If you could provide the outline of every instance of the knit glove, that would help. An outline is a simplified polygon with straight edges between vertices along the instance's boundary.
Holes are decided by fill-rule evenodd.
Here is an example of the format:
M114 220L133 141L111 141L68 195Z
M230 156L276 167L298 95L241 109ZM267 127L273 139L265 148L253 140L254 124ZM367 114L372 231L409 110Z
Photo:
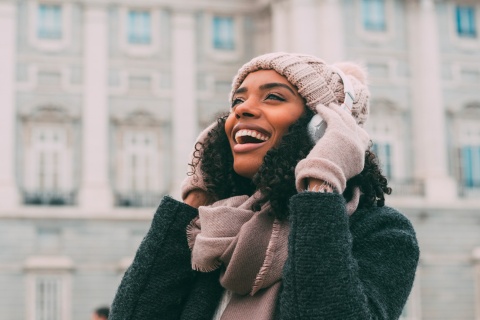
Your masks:
M316 106L317 113L327 122L327 128L324 135L316 144L305 159L301 160L297 165L295 170L296 182L296 187L299 192L305 190L307 186L307 180L311 178L321 180L332 186L336 192L342 194L346 187L346 181L360 173L363 169L365 152L368 148L369 142L369 136L365 130L358 126L353 116L334 103L327 106L320 104Z
M188 175L183 181L181 185L181 195L183 200L185 200L187 196L191 191L196 190L201 190L206 191L206 186L205 186L202 174L200 167L201 167L201 161L199 161L196 166L194 174ZM208 139L208 134L217 124L216 120L215 122L201 132L197 138L193 149L190 158L193 162L193 156L196 151L195 147L198 142L203 143Z

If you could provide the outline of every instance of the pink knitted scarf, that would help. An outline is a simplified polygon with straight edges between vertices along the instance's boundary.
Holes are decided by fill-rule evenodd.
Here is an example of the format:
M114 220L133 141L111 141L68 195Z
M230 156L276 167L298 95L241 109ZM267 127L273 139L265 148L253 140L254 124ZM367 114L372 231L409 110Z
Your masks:
M276 301L279 292L283 267L287 258L287 245L289 229L289 222L276 220L271 213L271 208L268 203L263 206L260 211L255 212L250 209L252 204L260 194L258 192L252 196L238 196L218 201L209 206L200 206L199 211L199 216L193 220L187 229L187 236L189 245L192 250L192 268L199 271L207 272L222 267L220 282L224 288L233 292L232 297L221 317L222 320L236 320L249 319L268 320L273 319Z

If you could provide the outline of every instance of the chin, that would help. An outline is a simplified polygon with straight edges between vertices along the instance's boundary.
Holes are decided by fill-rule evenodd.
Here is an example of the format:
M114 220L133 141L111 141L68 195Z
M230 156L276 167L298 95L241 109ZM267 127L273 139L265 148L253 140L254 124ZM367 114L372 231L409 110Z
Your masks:
M253 177L258 171L261 165L261 162L256 164L251 162L243 161L235 161L234 164L234 171L239 175L245 178L252 179Z

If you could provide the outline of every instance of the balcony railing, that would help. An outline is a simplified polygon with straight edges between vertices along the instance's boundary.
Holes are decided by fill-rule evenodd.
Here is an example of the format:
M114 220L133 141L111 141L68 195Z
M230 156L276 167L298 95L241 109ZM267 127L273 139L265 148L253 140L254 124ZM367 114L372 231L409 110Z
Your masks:
M37 205L41 206L44 205L59 206L70 205L74 205L76 201L76 191L46 190L23 190L23 203L26 205Z
M467 186L463 181L459 181L458 186L459 197L470 198L480 198L480 184L475 185L471 186Z
M115 197L115 202L116 206L123 207L155 207L159 204L161 199L165 193L157 192L116 192Z
M389 180L389 185L392 189L392 196L399 197L411 196L422 197L425 195L425 187L423 181L413 180Z

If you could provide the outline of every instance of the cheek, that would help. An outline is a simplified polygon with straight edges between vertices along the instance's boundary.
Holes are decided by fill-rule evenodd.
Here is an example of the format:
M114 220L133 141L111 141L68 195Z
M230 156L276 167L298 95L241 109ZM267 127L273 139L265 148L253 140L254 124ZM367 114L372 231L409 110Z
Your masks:
M287 116L283 115L279 117L277 117L276 125L278 133L279 133L283 136L288 130L288 128L292 125L299 119L300 115L294 114L290 114Z
M235 117L233 113L230 113L225 122L225 126L224 129L228 139L230 143L232 142L231 139L231 135L233 128L235 124Z
M225 122L225 124L224 129L227 136L230 137L231 133L232 132L234 123L233 122L234 117L232 116L232 112L227 118Z

